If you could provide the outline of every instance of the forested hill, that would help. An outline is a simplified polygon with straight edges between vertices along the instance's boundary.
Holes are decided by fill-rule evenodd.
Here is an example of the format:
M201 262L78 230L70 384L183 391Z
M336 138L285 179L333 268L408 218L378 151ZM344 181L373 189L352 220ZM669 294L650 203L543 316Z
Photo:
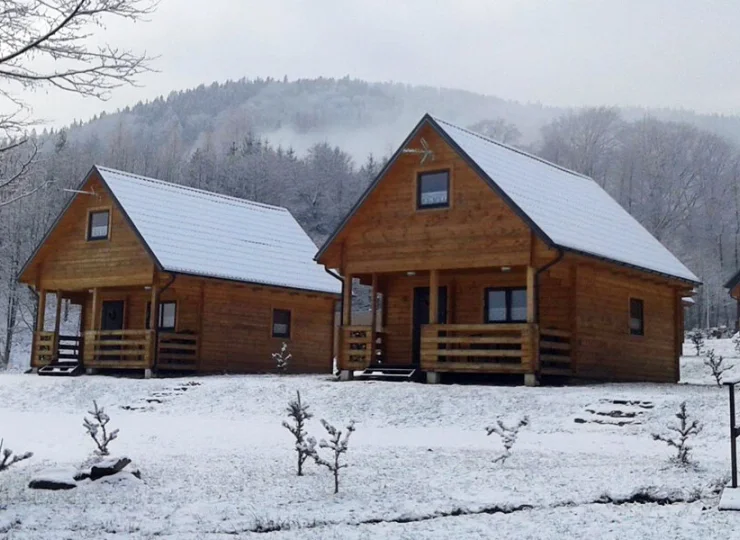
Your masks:
M594 178L706 282L689 318L692 324L713 325L729 322L734 315L731 302L721 287L724 278L740 267L740 117L698 115L689 111L600 108L571 111L534 104L524 104L469 92L389 83L370 83L348 79L244 80L199 87L160 98L37 136L39 154L24 186L47 185L44 189L14 204L0 208L0 363L8 355L9 327L22 327L29 320L32 298L18 288L15 280L18 270L71 194L65 190L76 186L94 163L218 192L288 207L317 243L324 240L375 175L389 155L426 111L435 115L528 150ZM11 157L5 163L12 169Z

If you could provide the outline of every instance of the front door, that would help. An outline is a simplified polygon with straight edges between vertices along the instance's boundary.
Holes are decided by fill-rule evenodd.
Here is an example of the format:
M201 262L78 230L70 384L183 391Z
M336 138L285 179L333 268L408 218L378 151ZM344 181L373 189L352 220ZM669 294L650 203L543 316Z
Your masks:
M119 331L124 329L124 316L125 302L116 300L118 301L103 301L101 312L101 331ZM106 345L99 348L104 352L97 360L114 361L119 361L123 359L120 355L110 351L121 351L121 346L117 345ZM104 336L104 341L122 341L122 335Z
M418 287L414 289L413 312L412 345L412 362L417 367L420 363L421 326L429 323L430 287ZM438 292L438 323L445 324L447 320L447 287L439 287Z

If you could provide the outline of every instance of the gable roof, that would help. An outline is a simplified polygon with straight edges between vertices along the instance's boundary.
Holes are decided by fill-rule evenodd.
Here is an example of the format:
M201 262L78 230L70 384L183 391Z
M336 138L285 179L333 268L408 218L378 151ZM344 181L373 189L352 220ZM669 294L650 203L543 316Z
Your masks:
M430 125L549 246L609 261L692 283L699 283L699 279L602 188L594 180L445 121L425 115L319 252L317 258L321 255L393 164L403 149L416 135L424 125Z
M341 283L311 259L317 247L287 209L222 195L95 165L87 178L96 171L160 270L170 272L325 293L340 294Z

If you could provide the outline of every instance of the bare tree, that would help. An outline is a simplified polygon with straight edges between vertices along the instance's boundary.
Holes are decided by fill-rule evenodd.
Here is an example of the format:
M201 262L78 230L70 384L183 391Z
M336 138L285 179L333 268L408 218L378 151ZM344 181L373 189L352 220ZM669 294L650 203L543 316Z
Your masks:
M140 20L153 11L159 0L0 0L0 104L0 108L10 112L0 113L0 177L0 206L8 204L41 189L47 182L20 188L36 158L36 147L31 143L26 131L33 122L29 106L20 96L26 91L48 87L105 100L115 88L128 84L135 84L137 77L150 69L151 58L145 53L138 53L108 45L92 46L91 39L104 22L112 17ZM3 166L13 156L12 166Z
M3 448L3 441L4 440L0 439L0 472L6 470L11 466L21 461L31 458L34 454L31 452L27 452L22 454L18 454L14 455L12 450L8 448Z
M732 369L735 366L725 363L723 355L716 355L714 349L709 349L706 354L706 357L704 363L710 370L716 382L717 386L721 387L724 373Z
M119 428L108 432L106 425L110 422L110 418L105 412L103 408L98 406L95 400L93 402L94 409L87 412L92 416L92 420L84 418L83 426L88 434L94 442L97 448L95 452L101 456L105 456L109 455L108 444L116 439L119 432Z
M522 134L515 124L508 122L504 119L499 117L499 118L483 120L469 126L468 129L494 140L507 144L517 144L521 138Z

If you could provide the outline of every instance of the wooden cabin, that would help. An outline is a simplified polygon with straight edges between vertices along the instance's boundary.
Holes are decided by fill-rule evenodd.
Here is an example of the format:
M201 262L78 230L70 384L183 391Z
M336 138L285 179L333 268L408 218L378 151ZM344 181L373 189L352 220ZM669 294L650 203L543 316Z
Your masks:
M338 363L345 379L355 371L375 366L421 369L433 383L444 373L519 374L529 385L548 375L604 380L678 381L683 328L682 298L689 295L699 279L591 179L428 115L421 120L317 254L316 260L328 268L337 269L344 279L342 323ZM366 325L350 324L352 280L371 287L372 321Z
M234 198L96 166L91 170L20 273L20 280L38 292L39 305L31 357L32 368L76 364L89 370L110 369L141 369L148 375L157 370L181 370L203 372L275 372L272 356L285 342L292 357L288 372L331 372L334 306L340 297L341 282L312 260L316 247L287 209ZM61 299L82 307L78 331L60 335ZM58 299L54 321L46 321L46 298L51 292Z

